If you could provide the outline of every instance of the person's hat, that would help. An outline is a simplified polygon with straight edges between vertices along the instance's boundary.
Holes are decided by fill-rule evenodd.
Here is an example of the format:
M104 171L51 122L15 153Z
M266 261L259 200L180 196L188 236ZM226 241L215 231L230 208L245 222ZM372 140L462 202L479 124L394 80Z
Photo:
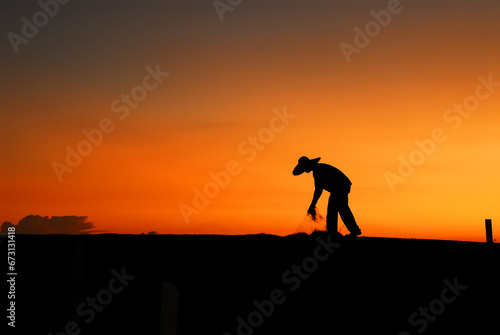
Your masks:
M307 170L311 170L313 166L320 161L321 157L316 158L312 160L305 156L303 156L298 160L298 164L296 166L293 171L293 175L297 176L303 173Z

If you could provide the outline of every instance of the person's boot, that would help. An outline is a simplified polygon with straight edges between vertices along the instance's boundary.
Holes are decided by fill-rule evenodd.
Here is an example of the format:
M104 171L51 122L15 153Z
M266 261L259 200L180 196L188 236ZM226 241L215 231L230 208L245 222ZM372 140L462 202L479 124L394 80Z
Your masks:
M350 229L350 233L345 236L346 237L350 238L358 236L362 234L362 233L359 227L356 226L356 228Z

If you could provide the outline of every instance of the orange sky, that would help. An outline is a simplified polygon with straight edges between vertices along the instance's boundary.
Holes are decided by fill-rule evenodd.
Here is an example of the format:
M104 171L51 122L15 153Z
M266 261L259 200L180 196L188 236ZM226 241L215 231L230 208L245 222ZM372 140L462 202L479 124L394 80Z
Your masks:
M500 223L499 134L500 84L488 89L478 77L500 83L499 3L495 1L450 1L400 3L402 10L348 63L339 45L343 42L354 45L355 26L362 27L374 19L370 11L387 10L387 1L334 2L264 1L244 2L220 19L210 2L192 1L182 5L169 1L68 3L26 44L20 44L17 54L7 38L3 44L1 153L1 220L16 223L28 214L47 216L79 215L88 217L101 232L138 233L155 230L161 233L208 233L227 234L266 233L284 235L293 233L304 217L314 192L312 175L293 176L291 172L300 156L319 157L346 173L353 183L349 202L364 235L484 241L484 218ZM416 140L430 139L435 128L440 128L445 138L407 178L391 187L386 179L387 172L398 173L399 156L407 158L417 149ZM85 138L81 131L97 129L104 118L110 122L101 140L81 162L58 178L53 167L54 161L66 165L67 145L75 150ZM195 189L202 190L212 181L210 173L225 170L229 162L237 164L228 184L186 221L178 206L194 206ZM31 17L40 7L12 4L3 32L21 34L22 16ZM126 115L111 106L114 101L132 93L148 92ZM447 111L455 105L473 101L479 84L483 96L465 119ZM142 89L148 67L170 73L150 91ZM317 207L325 215L328 197L325 192ZM249 138L260 134L265 140L252 148ZM284 121L274 118L284 111L294 117ZM156 81L150 76L145 85L151 85Z

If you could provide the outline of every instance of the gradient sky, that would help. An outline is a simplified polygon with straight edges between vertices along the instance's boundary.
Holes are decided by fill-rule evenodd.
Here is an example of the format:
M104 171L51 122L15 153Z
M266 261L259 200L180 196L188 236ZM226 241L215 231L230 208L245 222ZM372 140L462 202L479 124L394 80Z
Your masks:
M227 234L266 233L282 235L293 233L305 216L313 194L312 175L293 176L291 172L300 156L318 157L344 171L353 183L349 203L364 235L484 241L484 219L493 219L494 234L500 220L500 131L500 86L479 89L484 96L466 118L456 119L457 115L446 111L458 104L473 101L481 77L500 83L500 3L496 1L400 1L399 10L348 63L339 45L343 42L355 46L355 27L361 28L374 19L370 11L387 10L388 1L246 1L224 13L222 22L211 1L72 1L59 7L58 12L15 52L8 33L22 35L23 16L30 21L41 8L36 1L2 3L2 88L0 190L1 220L15 223L29 214L48 216L88 216L98 230L119 233L139 233L155 230L161 233L208 233ZM107 118L112 127L71 172L64 173L60 182L53 168L54 161L66 165L67 146L75 149L85 138L82 131L96 129ZM391 188L386 179L387 171L397 174L401 155L407 159L418 147L415 141L429 139L436 128L442 129L444 141L435 145L419 166ZM196 190L203 190L212 180L210 174L225 170L229 162L238 165L227 186L215 192L215 196L186 223L178 206L193 206ZM140 89L148 67L170 73L124 117L124 102L112 107L113 101ZM282 111L295 116L282 124L274 119L275 112ZM253 149L250 138L260 135L266 140ZM325 214L328 197L326 192L317 206ZM280 130L270 133L270 126Z

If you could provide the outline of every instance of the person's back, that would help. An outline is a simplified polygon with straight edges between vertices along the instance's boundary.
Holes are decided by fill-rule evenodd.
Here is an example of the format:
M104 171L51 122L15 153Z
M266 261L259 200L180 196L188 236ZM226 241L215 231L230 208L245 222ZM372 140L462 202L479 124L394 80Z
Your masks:
M352 184L348 177L344 173L338 169L328 164L321 163L317 163L313 170L313 175L315 182L315 186L322 188L331 193L340 190L344 190Z

